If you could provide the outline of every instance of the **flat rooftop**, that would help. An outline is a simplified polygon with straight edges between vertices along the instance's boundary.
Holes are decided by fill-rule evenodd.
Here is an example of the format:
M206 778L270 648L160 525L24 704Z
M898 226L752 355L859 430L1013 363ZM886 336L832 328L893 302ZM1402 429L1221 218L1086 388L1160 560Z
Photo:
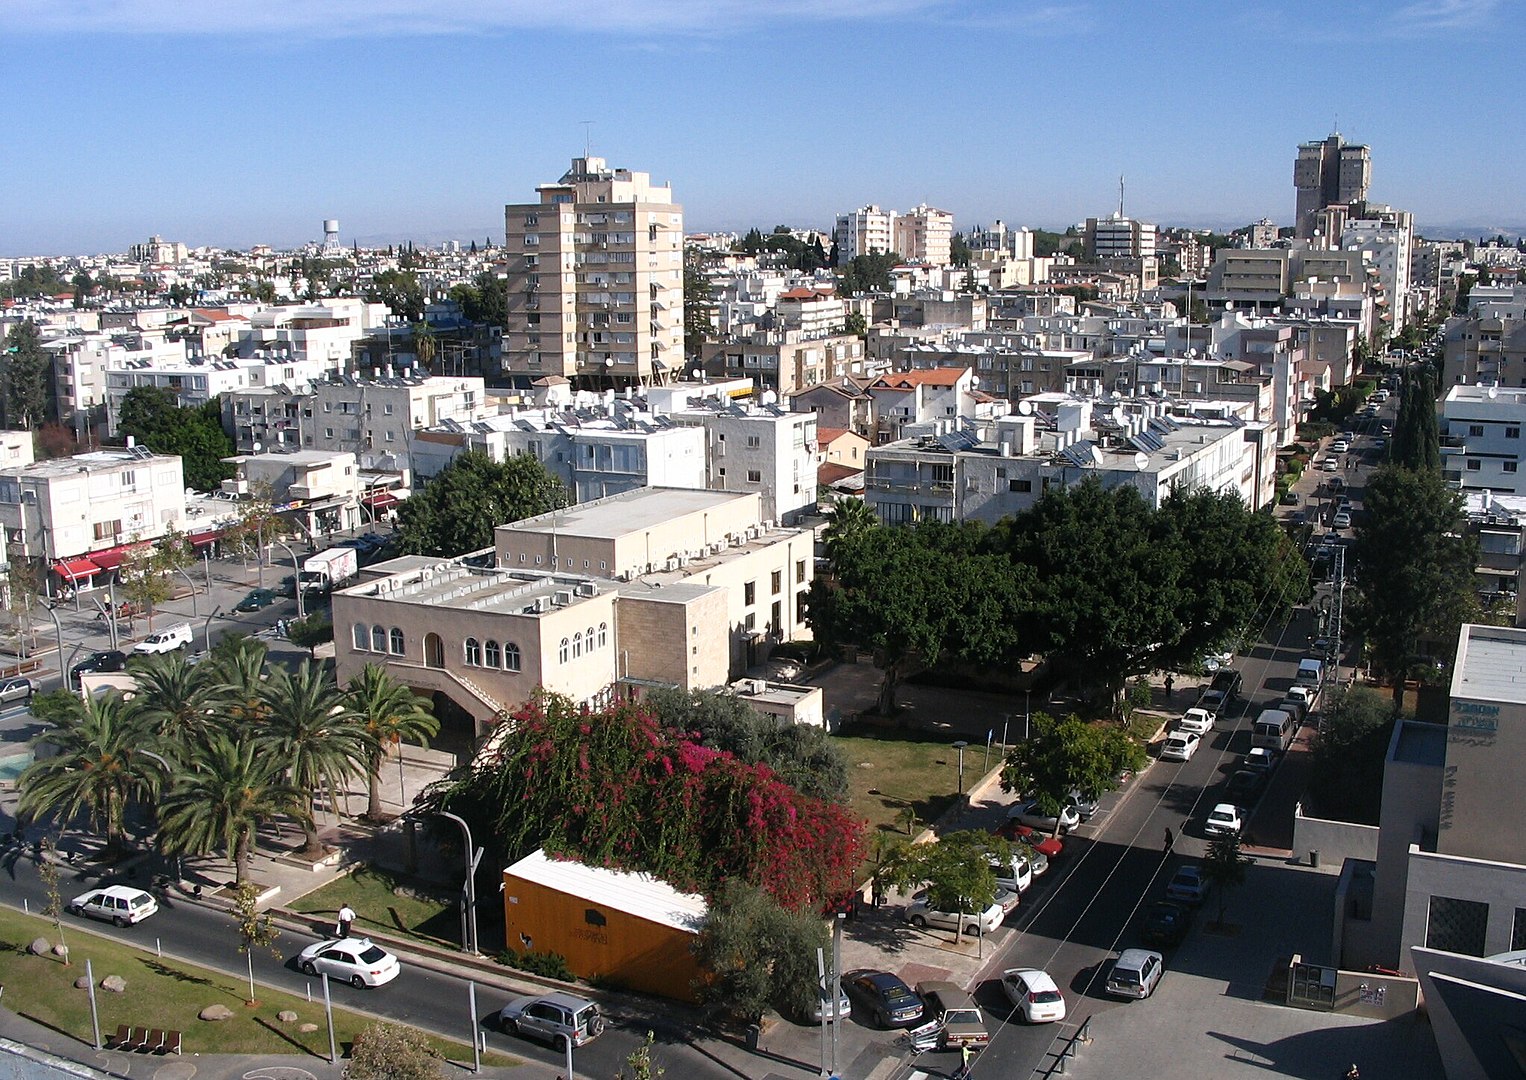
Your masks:
M537 850L503 870L505 877L523 880L658 924L698 934L709 908L701 895L683 893L649 875L589 866L578 862L552 859L542 850ZM506 880L505 891L514 896L514 882Z
M174 456L155 454L141 447L100 450L67 457L35 461L23 466L7 467L2 470L5 475L23 477L42 477L67 476L83 472L92 472L131 466L138 466L162 463L179 459Z
M1526 703L1526 629L1468 624L1463 626L1450 692L1452 698L1492 701L1506 703Z
M1427 765L1439 768L1445 764L1447 732L1446 727L1439 724L1405 721L1399 724L1393 747L1393 761L1421 765Z
M499 526L496 530L541 533L552 531L569 536L604 539L614 539L661 525L678 518L711 510L751 496L747 494L695 489L645 487Z
M462 611L534 616L572 607L600 595L622 595L650 601L687 602L719 588L695 582L642 580L628 583L585 575L524 569L499 569L471 565L463 561L406 556L369 569L390 571L339 591L344 595Z

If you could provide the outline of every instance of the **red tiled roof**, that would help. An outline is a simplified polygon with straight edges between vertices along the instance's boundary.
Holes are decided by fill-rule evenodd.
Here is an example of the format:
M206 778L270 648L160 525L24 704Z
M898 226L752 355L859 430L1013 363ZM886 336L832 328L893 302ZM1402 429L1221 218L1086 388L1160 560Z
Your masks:
M825 445L845 435L850 433L848 429L825 427L818 427L818 444Z
M882 377L871 384L871 389L909 390L919 385L954 386L970 370L965 368L941 367L931 369L902 372Z
M831 463L818 466L818 484L829 486L851 476L863 473L863 468L856 468L835 463Z

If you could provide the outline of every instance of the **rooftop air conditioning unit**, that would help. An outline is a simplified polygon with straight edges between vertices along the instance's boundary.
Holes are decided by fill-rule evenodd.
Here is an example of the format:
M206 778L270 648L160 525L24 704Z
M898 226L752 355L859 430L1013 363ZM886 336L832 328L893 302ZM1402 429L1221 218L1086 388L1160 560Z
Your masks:
M549 597L543 596L537 596L534 602L534 610L538 613L543 613L549 610L551 605L551 601Z
M573 592L566 590L558 590L553 593L552 597L552 601L555 606L567 606L572 602L573 596Z
M665 570L670 572L679 569L680 563L678 557L671 557L666 560L664 566Z
M591 597L597 595L598 591L597 586L591 582L585 582L579 584L576 588L576 595L584 597Z
M625 570L617 573L617 580L624 582L628 582L632 580L635 575L632 570Z

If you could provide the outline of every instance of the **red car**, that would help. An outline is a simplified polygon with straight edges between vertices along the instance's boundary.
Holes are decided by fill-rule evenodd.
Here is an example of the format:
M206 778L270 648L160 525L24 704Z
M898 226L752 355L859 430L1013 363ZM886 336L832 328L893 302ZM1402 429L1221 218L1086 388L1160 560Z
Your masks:
M1063 843L1057 838L1041 833L1014 820L1009 820L992 830L993 834L1013 842L1022 842L1042 853L1048 858L1055 858L1063 852Z

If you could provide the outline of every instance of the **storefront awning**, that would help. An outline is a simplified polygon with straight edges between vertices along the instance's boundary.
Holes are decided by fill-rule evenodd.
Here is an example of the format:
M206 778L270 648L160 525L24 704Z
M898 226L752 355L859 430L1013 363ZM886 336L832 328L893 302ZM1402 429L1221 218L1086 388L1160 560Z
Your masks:
M103 570L95 561L85 558L56 561L52 568L61 577L70 582L76 582L82 579L88 579Z
M361 500L362 504L374 510L385 510L395 505L400 501L396 495L384 491L364 496Z
M202 547L210 544L215 540L222 536L224 529L208 530L189 533L186 540L192 547Z
M149 545L120 545L114 547L91 553L89 559L102 570L116 570L126 558L134 552Z

